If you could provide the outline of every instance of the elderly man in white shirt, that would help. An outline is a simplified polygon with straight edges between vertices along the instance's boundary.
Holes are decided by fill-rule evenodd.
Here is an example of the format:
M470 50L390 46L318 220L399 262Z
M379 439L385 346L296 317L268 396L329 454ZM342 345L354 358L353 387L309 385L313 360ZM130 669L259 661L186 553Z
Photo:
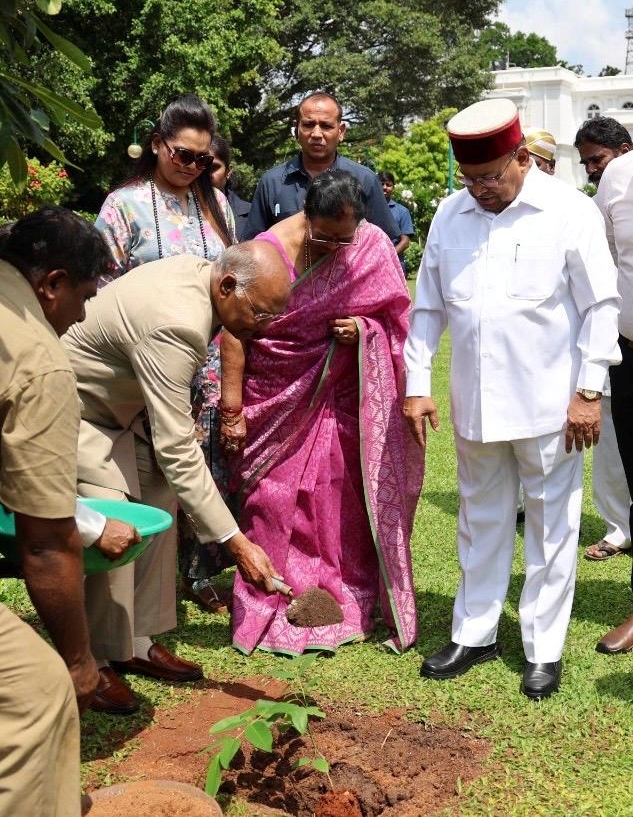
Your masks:
M610 370L611 384L611 410L619 449L630 494L633 495L633 391L633 150L612 159L603 171L595 201L604 217L609 245L618 267L618 287L623 300L619 318L620 346L622 353L622 364ZM620 625L606 634L597 644L596 648L599 652L611 654L633 651L633 614Z
M406 347L407 393L404 410L415 438L423 447L426 417L435 431L440 425L431 392L431 362L447 325L452 337L451 401L457 451L460 500L458 543L461 577L454 605L451 643L422 663L421 675L436 679L452 678L501 654L496 632L510 577L515 539L516 498L519 482L524 485L526 513L525 540L526 576L518 610L526 663L520 690L532 699L544 698L559 689L563 650L573 599L582 493L582 449L598 442L600 427L600 393L608 367L621 359L617 343L618 296L615 271L599 215L588 197L540 171L533 165L523 139L515 103L502 99L477 102L452 118L447 128L466 188L443 200L431 226L417 284L416 301Z

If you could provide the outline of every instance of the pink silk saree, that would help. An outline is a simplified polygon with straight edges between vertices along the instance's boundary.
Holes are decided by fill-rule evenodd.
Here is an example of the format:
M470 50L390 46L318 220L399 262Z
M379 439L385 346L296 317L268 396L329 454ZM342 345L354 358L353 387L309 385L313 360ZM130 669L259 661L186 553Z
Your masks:
M260 544L296 595L315 585L328 590L345 611L342 624L304 629L295 628L284 618L288 599L280 594L267 595L236 577L233 602L233 645L247 654L256 648L293 655L308 649L330 650L372 632L377 604L392 635L387 644L398 652L412 645L418 635L409 541L423 474L423 460L401 414L405 375L402 351L407 332L410 299L392 243L378 227L363 221L358 229L358 244L339 249L316 263L295 283L287 311L269 326L266 337L249 341L243 387L244 407L248 430L247 445L238 468L242 497L241 529L251 540ZM329 319L355 316L360 333L359 346L344 346L334 341ZM262 233L260 240L275 240Z

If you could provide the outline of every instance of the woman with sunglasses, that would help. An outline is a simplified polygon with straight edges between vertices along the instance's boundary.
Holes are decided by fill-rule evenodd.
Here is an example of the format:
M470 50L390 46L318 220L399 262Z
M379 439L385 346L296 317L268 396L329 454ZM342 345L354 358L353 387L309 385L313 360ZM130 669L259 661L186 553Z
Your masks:
M194 254L213 260L234 240L234 218L225 196L212 185L209 172L214 160L211 144L215 129L215 118L208 106L195 95L184 95L171 102L165 109L148 138L131 177L107 196L95 224L109 243L113 259L109 274L102 277L100 285L104 285L140 264L179 254ZM183 595L210 612L227 612L230 595L218 590L210 579L229 563L222 548L214 544L201 546L183 514L179 514L179 562ZM226 461L217 442L217 406L220 388L219 345L210 343L207 363L198 373L192 385L192 402L197 436L217 485L222 492L227 482Z
M250 339L245 348L226 335L222 340L223 378L221 440L229 451L244 450L235 464L235 480L242 496L241 525L263 546L297 596L312 586L323 588L334 596L344 612L343 623L306 629L291 626L285 617L289 598L256 592L236 577L233 599L233 644L244 653L258 648L296 655L307 649L335 650L341 644L366 637L373 630L376 607L391 631L391 646L402 651L415 641L417 629L409 541L422 475L422 462L400 410L404 385L403 345L407 333L410 298L391 239L379 228L365 220L365 197L359 182L347 171L329 170L315 177L307 193L304 211L279 222L256 238L276 246L286 261L294 289L286 311L267 327L266 337Z

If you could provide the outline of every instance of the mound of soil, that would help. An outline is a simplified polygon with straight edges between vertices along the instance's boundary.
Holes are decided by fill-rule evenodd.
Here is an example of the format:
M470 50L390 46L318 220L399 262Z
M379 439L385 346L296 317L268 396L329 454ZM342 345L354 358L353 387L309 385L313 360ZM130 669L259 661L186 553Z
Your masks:
M421 817L455 801L460 784L481 775L481 763L490 752L489 744L467 732L405 721L403 712L394 710L378 715L369 715L326 705L327 719L311 724L317 750L307 736L298 736L292 729L278 736L272 753L261 752L244 743L224 777L221 792L238 795L253 804L253 814L262 815L288 814L301 817ZM218 720L250 708L256 698L282 698L284 690L281 684L261 679L248 679L236 685L211 686L190 701L164 712L158 712L156 722L133 738L139 747L116 766L116 774L124 779L171 779L203 787L209 757L201 751L213 741L207 730ZM329 762L331 786L326 775L307 766L293 771L292 763L302 757L314 758L319 753Z

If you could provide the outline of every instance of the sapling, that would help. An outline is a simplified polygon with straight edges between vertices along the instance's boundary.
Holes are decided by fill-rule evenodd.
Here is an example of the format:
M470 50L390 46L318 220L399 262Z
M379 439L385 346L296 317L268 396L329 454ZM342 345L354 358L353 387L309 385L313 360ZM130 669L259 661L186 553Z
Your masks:
M211 726L210 733L217 738L207 750L213 754L209 762L204 792L212 796L216 796L221 784L223 771L229 768L244 739L260 750L271 752L274 738L272 727L276 726L280 732L292 728L301 735L307 734L317 757L301 757L292 764L293 769L309 766L327 775L331 788L332 784L329 774L329 764L317 749L310 727L310 718L326 718L325 712L310 703L309 691L316 685L315 679L309 675L309 671L319 653L311 653L292 658L285 669L271 672L272 677L288 682L291 688L290 695L283 701L257 700L253 707L238 715L230 716Z

